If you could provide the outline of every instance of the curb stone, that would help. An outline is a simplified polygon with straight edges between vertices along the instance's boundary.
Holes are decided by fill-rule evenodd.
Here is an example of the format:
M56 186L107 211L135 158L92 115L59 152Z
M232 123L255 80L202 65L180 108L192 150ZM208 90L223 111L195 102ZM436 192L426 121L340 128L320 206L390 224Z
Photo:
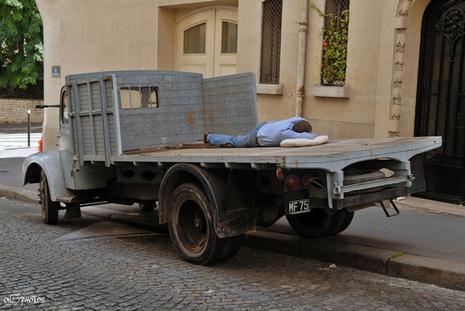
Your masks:
M426 283L431 283L443 287L465 291L465 264L460 262L451 261L440 259L424 257L406 254L392 259L388 262L387 269L387 275L395 277L399 277L419 281Z
M331 238L310 240L293 235L267 231L257 231L247 235L243 246L274 251L304 258L308 258L373 272L381 274L433 284L447 288L465 291L465 263L405 254L399 251L383 249L374 247L343 242ZM0 197L32 203L38 203L37 192L19 188L0 185Z
M278 233L274 232L257 231L247 235L246 239L244 239L243 245L248 247L261 249L270 250L295 256L301 256L301 238L297 236Z
M0 185L0 197L3 197L14 200L18 200L23 201L29 203L39 203L38 194L37 192L25 189Z
M436 285L447 288L465 291L465 263L425 257L401 253L403 252L337 241L330 238L314 240L305 239L291 235L273 232L259 231L248 234L246 241L246 246L280 252L304 258L308 258L355 268L395 277L413 280Z
M351 267L360 269L381 274L386 274L386 268L387 264L391 259L402 255L402 253L397 251L376 248L374 247L349 243L341 242L330 238L313 240L303 239L301 241L301 257L309 258Z

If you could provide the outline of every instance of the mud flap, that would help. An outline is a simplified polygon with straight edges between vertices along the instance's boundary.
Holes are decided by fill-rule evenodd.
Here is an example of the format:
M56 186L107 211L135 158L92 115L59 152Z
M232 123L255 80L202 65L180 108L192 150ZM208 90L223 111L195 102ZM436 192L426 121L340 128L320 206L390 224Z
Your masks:
M410 159L411 173L413 174L414 178L413 183L412 181L412 186L408 189L409 193L415 193L422 192L426 190L426 186L425 179L423 163L424 161L424 154L420 154L415 156Z

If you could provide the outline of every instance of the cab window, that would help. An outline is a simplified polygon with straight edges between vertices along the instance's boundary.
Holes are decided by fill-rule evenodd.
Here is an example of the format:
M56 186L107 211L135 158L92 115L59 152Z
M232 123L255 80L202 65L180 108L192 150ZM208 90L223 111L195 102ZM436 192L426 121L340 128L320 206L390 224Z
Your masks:
M69 100L70 102L69 94L68 90L65 88L64 87L61 93L61 105L60 103L61 109L61 119L62 123L67 124L69 121Z

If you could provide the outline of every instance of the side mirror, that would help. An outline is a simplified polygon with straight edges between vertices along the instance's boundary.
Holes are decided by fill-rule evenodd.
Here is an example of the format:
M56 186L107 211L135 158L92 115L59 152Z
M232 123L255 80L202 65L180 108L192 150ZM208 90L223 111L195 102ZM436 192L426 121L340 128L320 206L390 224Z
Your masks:
M53 108L60 108L60 105L36 105L35 108L38 109Z

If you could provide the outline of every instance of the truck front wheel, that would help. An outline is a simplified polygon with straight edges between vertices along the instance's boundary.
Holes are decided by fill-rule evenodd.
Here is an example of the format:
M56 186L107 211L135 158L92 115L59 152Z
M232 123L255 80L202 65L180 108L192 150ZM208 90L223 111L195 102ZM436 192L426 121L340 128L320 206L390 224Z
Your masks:
M46 224L53 225L57 224L58 220L59 204L60 203L51 201L49 185L44 171L42 171L40 176L39 191L39 195L42 213L43 222Z
M230 258L237 252L240 241L236 237L219 239L216 234L211 209L211 205L209 201L198 185L191 183L186 183L177 187L172 194L172 203L168 226L171 240L179 255L184 259L192 263L203 265L207 265Z

